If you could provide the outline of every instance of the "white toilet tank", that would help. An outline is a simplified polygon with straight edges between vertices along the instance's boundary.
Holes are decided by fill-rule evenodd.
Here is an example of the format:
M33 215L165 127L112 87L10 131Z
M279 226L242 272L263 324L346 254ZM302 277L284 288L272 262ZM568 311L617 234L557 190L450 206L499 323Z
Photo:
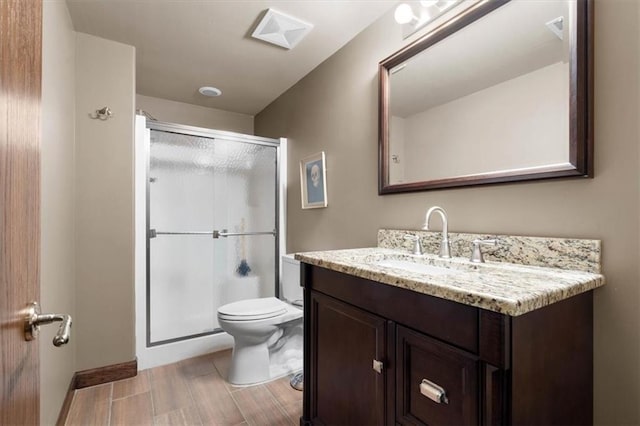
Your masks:
M303 295L303 291L300 285L300 262L294 259L294 254L286 254L282 256L282 271L280 293L280 298L293 304L302 305Z

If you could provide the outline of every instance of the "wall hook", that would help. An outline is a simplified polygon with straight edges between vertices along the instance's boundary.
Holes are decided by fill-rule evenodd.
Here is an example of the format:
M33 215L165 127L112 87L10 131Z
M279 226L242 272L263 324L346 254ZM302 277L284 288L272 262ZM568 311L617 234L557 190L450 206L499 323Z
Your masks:
M101 109L96 110L95 113L89 115L91 119L95 119L106 120L112 117L113 113L110 108L105 106Z

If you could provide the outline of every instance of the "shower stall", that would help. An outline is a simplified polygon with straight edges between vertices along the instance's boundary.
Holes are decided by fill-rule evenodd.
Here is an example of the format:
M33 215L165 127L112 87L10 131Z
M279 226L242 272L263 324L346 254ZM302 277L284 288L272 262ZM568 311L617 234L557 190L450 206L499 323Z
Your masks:
M136 119L136 351L140 368L147 368L231 346L233 340L220 329L217 320L217 308L230 302L252 298L278 296L280 260L284 240L282 211L284 192L281 183L285 139L272 139L147 120L139 115Z

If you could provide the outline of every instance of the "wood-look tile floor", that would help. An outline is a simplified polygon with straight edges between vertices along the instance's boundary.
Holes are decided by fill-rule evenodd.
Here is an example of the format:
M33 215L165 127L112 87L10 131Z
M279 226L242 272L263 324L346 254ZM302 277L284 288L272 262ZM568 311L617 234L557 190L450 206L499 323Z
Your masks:
M228 350L181 361L177 363L142 371L134 378L76 390L66 422L68 426L117 425L299 425L299 419L302 413L302 393L291 388L287 377L261 385L240 388L231 386L225 381L232 352Z

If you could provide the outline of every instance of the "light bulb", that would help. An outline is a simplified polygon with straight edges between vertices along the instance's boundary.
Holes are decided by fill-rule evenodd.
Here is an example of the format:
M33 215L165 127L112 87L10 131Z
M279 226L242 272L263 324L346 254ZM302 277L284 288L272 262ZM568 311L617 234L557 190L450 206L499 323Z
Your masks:
M412 22L413 20L417 20L417 18L414 14L412 9L410 5L405 3L401 3L396 9L394 15L395 20L399 24L406 24Z
M449 1L445 1L444 4L438 6L438 8L441 10L439 11L443 11L451 7L455 4L456 4L456 0L447 0Z

